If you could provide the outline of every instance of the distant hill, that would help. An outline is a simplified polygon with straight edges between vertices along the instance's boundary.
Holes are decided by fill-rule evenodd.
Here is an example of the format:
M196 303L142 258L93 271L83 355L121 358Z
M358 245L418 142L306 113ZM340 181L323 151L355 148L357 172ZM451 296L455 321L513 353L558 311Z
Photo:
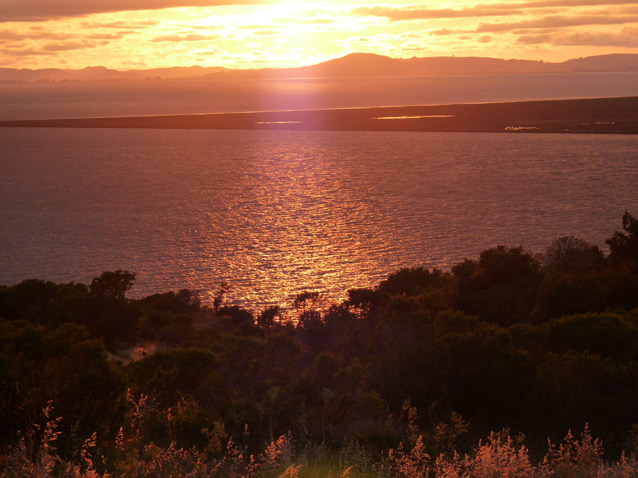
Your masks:
M550 63L541 61L519 60L509 60L481 57L435 57L398 59L372 54L356 53L318 64L285 71L310 76L340 77L345 76L425 76L503 74L592 72L615 72L638 71L638 54L615 54L574 59L559 63Z
M133 70L121 71L99 66L97 67L89 67L79 70L55 69L41 69L37 70L0 68L0 82L62 82L69 81L73 82L98 81L137 80L151 80L164 79L162 80L193 78L201 77L208 75L236 71L218 67L209 68L198 66L163 68L144 70Z
M613 71L617 72L628 71L638 71L638 55L634 54L611 54L609 55L595 56L569 60L561 64L569 71L580 72L602 72Z
M386 56L366 53L356 53L313 65L296 68L280 69L260 69L236 70L218 67L204 67L198 66L119 71L99 66L85 68L80 70L50 69L37 70L0 68L0 82L36 82L146 80L240 78L267 78L409 76L483 75L500 74L560 73L583 72L638 72L638 54L613 54L574 59L559 63L524 60L509 60L480 57L433 57L402 59L391 58Z
M398 59L372 54L355 53L347 56L315 65L300 68L296 71L313 76L429 76L452 75L517 73L532 73L548 71L547 64L540 62L520 60L506 60L490 58L468 57L438 57Z

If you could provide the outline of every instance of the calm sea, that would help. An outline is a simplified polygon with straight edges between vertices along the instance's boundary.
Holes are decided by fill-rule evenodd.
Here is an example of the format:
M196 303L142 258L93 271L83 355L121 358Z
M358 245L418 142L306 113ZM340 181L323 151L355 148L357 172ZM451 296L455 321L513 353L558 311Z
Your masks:
M85 83L0 84L0 120L98 116L145 115L335 108L351 107L417 105L550 99L625 96L638 96L638 73L578 73L574 74L555 74L488 76L459 76L416 78L351 78L247 80L136 81Z
M274 303L286 305L301 290L322 290L333 300L343 297L348 288L370 286L401 266L449 267L466 258L476 258L480 250L500 244L522 245L538 253L556 237L570 234L600 245L619 227L624 209L638 213L638 136L527 135L456 133L301 132L164 130L0 129L0 283L9 284L34 277L58 281L88 281L104 270L127 269L138 273L135 296L190 287L209 301L221 280L231 283L231 300L257 310ZM347 96L344 92L353 89L352 80L283 81L266 87L280 91L280 97L253 101L248 93L210 103L196 100L203 90L220 99L211 82L187 82L107 84L7 85L0 87L0 111L3 118L172 113L290 108L503 100L557 97L547 91L562 75L542 81L537 75L517 78L528 85L527 96L508 96L491 82L469 94L470 85L487 81L485 77L464 77L466 91L447 91L440 79L379 79L375 85L395 81L394 86L414 84L407 92L376 90L380 96ZM572 94L579 97L638 94L638 77L634 75L633 92L625 80L628 75L614 75L623 81L608 81L607 93ZM442 94L418 89L436 83ZM185 100L160 98L176 90ZM601 75L591 75L589 84L602 83Z

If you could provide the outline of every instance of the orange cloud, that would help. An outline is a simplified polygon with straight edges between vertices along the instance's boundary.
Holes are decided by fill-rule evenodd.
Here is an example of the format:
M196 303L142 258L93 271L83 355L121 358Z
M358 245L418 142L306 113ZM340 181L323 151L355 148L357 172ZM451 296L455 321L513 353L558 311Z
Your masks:
M45 56L50 56L52 52L40 51L36 50L32 48L20 48L4 47L4 53L9 53L11 57L24 57Z
M314 63L358 50L400 57L419 56L490 56L538 59L539 54L550 61L594 54L615 53L614 48L635 48L636 29L621 27L638 23L638 0L455 0L433 3L410 0L352 0L300 0L294 3L287 0L0 0L0 58L5 66L20 68L56 67L62 64L78 68L99 64L118 69L136 62L152 67L202 63L206 66L252 68L256 65L288 67ZM48 20L29 24L25 21ZM8 23L12 19L22 22Z
M149 20L141 21L137 21L129 22L123 21L101 22L82 22L81 25L85 28L119 29L123 29L130 30L137 29L142 30L152 26L158 25L160 22L156 20ZM43 28L43 27L32 26L32 29Z
M104 45L104 42L66 42L64 43L50 43L42 47L42 51L49 52L55 52L75 50L93 48L97 46Z
M190 34L185 35L169 35L155 37L150 41L154 42L187 42L208 41L221 38L221 35L210 35Z
M134 33L131 31L120 31L122 32L108 33L97 33L88 35L87 39L94 40L117 40L122 38L125 36Z
M573 7L596 6L623 5L633 5L635 0L544 0L546 1L526 2L528 3L518 4L526 8L535 8L558 7Z
M401 7L388 7L384 6L364 7L357 8L352 11L355 15L368 16L385 17L392 21L406 21L415 20L438 19L473 17L485 17L513 15L523 13L520 10L514 9L507 5L476 5L478 6L459 9L436 9L422 8L413 6L400 8Z
M355 8L351 11L356 15L382 17L394 21L427 20L440 19L471 18L522 15L526 10L544 8L567 7L580 7L630 5L635 5L635 0L546 0L542 1L509 3L490 3L456 9L445 8L441 9L424 8L419 5L411 5L399 7L393 7L382 5Z
M247 4L260 4L269 3L268 0L3 0L0 4L0 22L17 21L41 21L54 18L78 16L99 13L138 10L154 10L178 7L204 7Z
M604 46L626 48L634 48L638 47L638 27L624 27L619 34L600 32L582 32L528 35L522 35L517 40L518 43L527 45L540 44L550 44L556 46Z
M67 33L65 34L55 33L39 30L25 33L9 31L10 30L0 31L0 40L18 41L39 39L52 40L68 40L75 37L75 35Z
M474 31L488 33L503 32L512 30L528 28L554 28L593 25L611 25L633 23L638 21L635 15L621 15L617 16L611 15L586 15L584 16L548 16L536 19L514 22L492 23L483 23Z

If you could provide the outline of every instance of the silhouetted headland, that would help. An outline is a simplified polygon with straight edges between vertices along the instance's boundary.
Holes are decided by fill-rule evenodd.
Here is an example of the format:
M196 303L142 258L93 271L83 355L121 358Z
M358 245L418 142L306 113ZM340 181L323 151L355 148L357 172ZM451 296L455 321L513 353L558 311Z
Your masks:
M638 97L557 100L469 104L359 108L312 110L179 115L86 118L1 121L1 127L120 128L201 129L294 130L398 131L502 132L585 133L638 134Z

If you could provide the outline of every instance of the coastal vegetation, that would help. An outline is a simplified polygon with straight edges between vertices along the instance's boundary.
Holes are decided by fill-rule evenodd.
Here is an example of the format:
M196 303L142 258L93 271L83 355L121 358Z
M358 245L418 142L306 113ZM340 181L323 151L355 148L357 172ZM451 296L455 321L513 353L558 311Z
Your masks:
M288 308L275 307L256 312L226 303L227 284L222 284L213 304L202 304L192 291L167 292L136 299L128 298L136 274L122 270L105 272L87 284L61 284L35 279L0 288L0 475L8 477L239 477L274 476L483 477L628 477L638 472L638 221L626 211L620 229L607 240L605 250L574 237L558 237L539 255L518 247L496 246L445 271L418 267L397 270L372 289L349 289L347 301L328 305L318 291L301 292Z

